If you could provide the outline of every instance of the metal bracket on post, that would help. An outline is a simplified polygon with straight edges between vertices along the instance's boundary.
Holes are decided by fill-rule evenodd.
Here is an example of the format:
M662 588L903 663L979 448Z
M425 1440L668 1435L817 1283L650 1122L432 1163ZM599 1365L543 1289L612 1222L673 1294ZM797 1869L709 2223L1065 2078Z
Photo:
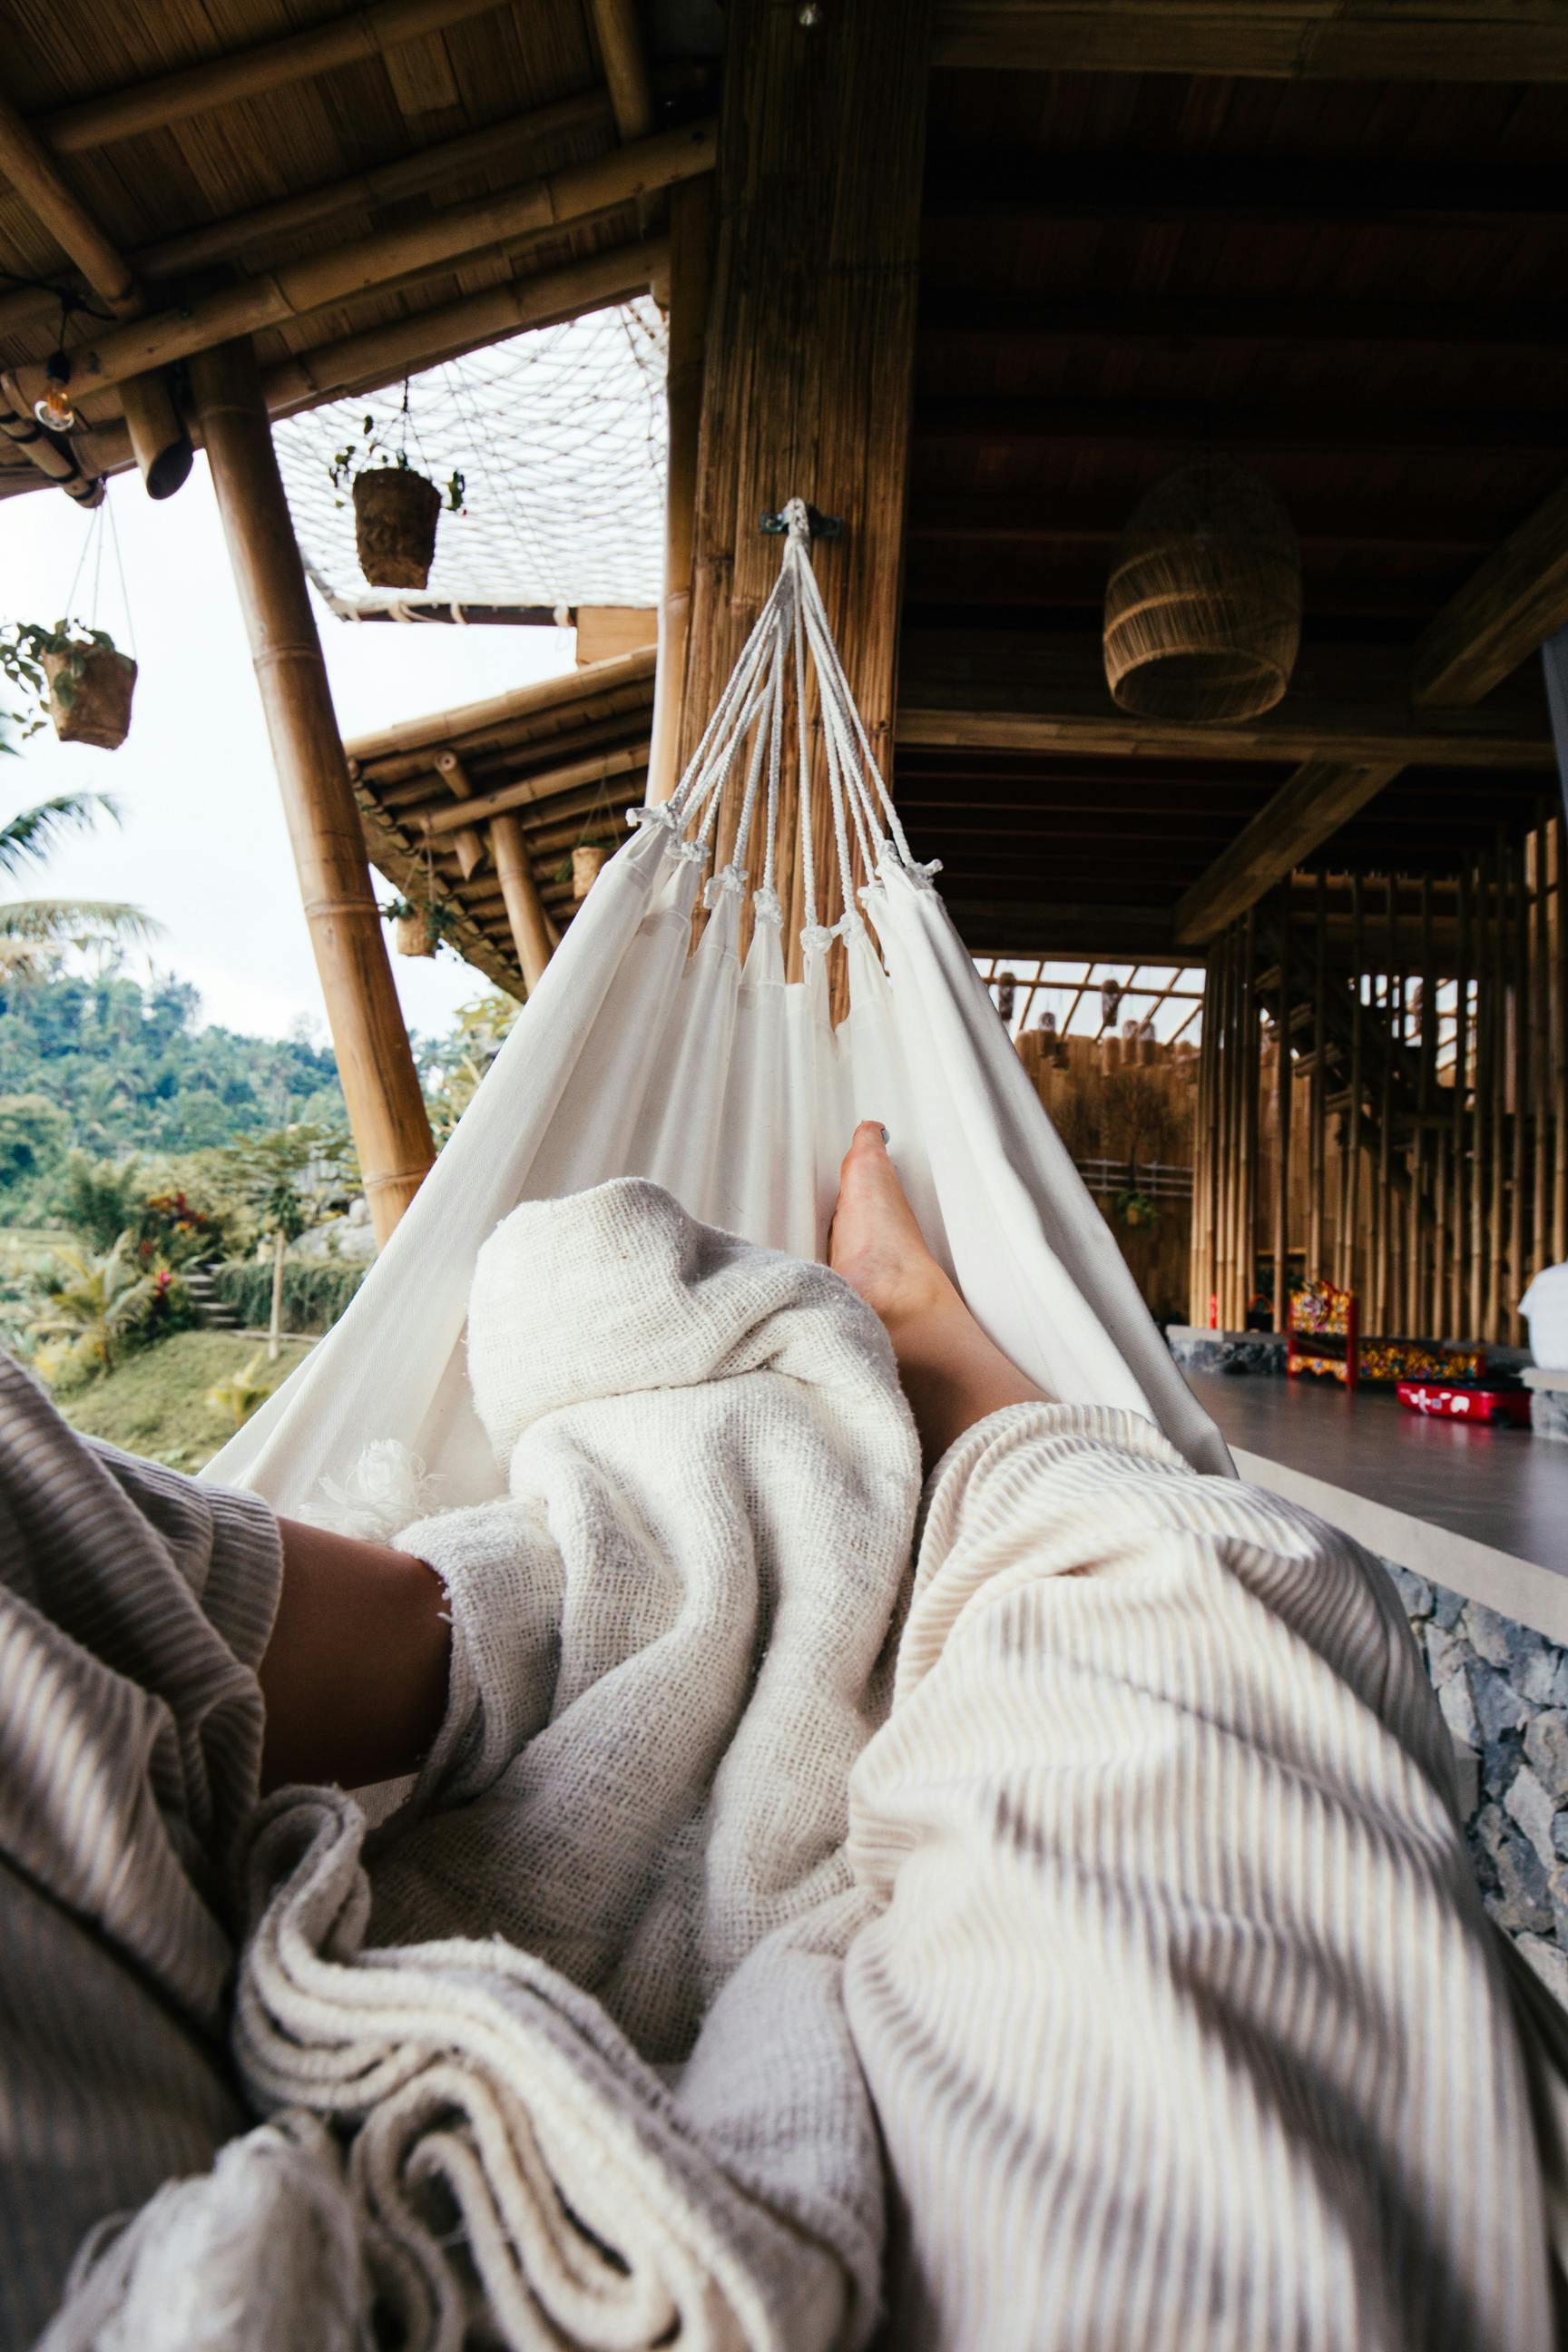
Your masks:
M813 506L808 505L805 509L809 536L812 541L837 539L842 535L845 527L841 518L823 515ZM760 520L760 530L768 535L785 535L789 528L787 511L782 510L763 512Z

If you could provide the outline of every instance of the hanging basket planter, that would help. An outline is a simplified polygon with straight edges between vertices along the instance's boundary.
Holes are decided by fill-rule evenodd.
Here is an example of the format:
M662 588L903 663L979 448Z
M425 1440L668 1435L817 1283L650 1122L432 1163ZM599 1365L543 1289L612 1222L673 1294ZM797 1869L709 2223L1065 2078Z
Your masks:
M572 855L572 883L574 900L579 903L584 899L605 862L606 851L601 845L584 845L574 848Z
M374 587L425 589L434 558L441 495L435 483L411 467L377 465L354 475L353 486L357 554L365 580Z
M432 959L450 932L453 919L449 908L433 900L420 903L399 898L379 908L384 919L391 924L394 948L400 955Z
M1299 649L1302 611L1300 548L1289 516L1273 488L1253 471L1223 458L1205 458L1170 474L1144 497L1126 527L1113 562L1106 597L1102 649L1110 692L1120 707L1146 717L1194 721L1241 719L1270 709L1285 693Z
M133 693L138 673L138 663L109 643L95 643L43 653L42 663L47 683L50 716L58 737L63 742L79 742L109 751L123 743L130 728Z

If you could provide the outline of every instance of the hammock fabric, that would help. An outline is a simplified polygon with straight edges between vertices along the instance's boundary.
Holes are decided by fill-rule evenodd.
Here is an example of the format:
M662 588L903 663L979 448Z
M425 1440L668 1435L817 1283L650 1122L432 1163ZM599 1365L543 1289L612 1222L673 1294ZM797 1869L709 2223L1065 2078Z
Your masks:
M330 1336L207 1467L211 1480L254 1489L281 1512L321 1517L323 1500L363 1486L362 1465L386 1440L420 1461L444 1507L495 1496L504 1483L471 1405L462 1351L475 1259L499 1222L523 1200L560 1198L626 1175L654 1179L700 1220L801 1257L823 1257L842 1155L859 1118L879 1118L929 1244L955 1276L978 1320L1014 1360L1060 1400L1145 1412L1199 1470L1231 1471L1223 1440L1181 1380L1112 1238L1049 1121L924 866L914 860L850 693L811 565L805 507L793 500L781 572L679 787L667 804L631 811L634 836L605 867L462 1120L362 1289ZM774 862L786 762L798 763L805 979L785 984ZM809 674L814 673L844 916L831 929L819 923L812 840ZM727 791L741 795L733 858L702 891L712 916L689 953L692 913ZM825 953L837 935L847 947L851 1009L836 1028L829 1016ZM748 845L760 829L763 856L744 965L737 953ZM854 889L855 849L870 883Z

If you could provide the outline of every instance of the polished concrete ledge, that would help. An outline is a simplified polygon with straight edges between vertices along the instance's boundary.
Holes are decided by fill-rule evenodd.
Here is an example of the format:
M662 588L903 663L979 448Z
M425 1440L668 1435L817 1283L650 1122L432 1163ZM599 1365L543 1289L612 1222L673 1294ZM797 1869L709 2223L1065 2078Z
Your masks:
M1383 1557L1568 1646L1568 1447L1542 1444L1528 1431L1472 1426L1409 1413L1390 1396L1364 1391L1352 1399L1335 1387L1188 1370L1189 1385L1225 1434L1242 1476L1319 1513Z

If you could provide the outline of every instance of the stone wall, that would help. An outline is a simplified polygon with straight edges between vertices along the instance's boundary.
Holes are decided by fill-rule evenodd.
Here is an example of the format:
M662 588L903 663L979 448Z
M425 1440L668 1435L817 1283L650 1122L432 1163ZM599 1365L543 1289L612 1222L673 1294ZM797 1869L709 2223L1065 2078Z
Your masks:
M1547 1986L1568 2008L1568 1651L1488 1608L1387 1561L1458 1750L1468 1840L1488 1912L1508 1931Z

